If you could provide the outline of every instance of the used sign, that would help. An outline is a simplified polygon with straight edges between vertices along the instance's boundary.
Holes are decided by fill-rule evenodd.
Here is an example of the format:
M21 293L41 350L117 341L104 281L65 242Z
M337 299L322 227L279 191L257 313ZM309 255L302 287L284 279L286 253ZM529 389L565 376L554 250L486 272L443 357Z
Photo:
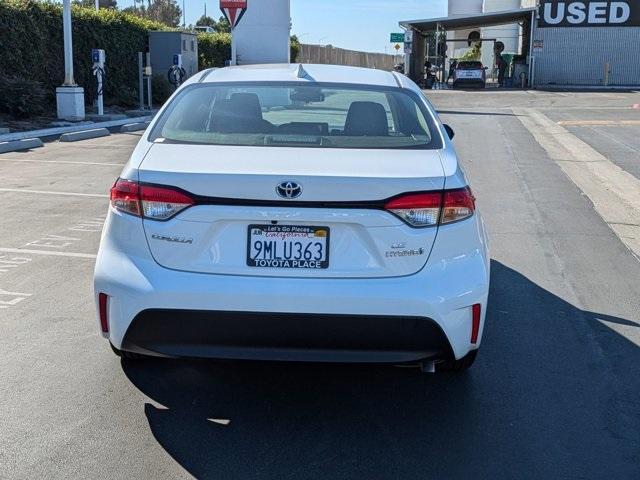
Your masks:
M592 0L578 1L540 0L538 27L585 27L640 26L640 4L637 0L617 1L596 1Z

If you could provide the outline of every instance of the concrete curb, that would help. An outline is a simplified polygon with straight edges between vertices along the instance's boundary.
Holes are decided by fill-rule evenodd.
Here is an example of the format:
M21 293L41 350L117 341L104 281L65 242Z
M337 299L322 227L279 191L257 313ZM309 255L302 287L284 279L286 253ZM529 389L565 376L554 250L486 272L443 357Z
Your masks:
M95 129L85 130L82 131L67 133L61 135L59 141L62 142L72 142L102 137L108 136L112 133L106 128L99 128Z
M0 135L0 142L4 142L35 138L57 137L63 134L87 130L88 126L86 125L77 125L66 127L60 127L20 132L16 132L3 135ZM125 119L91 124L91 127L96 128L106 128L119 127L123 125L138 122L144 122L149 121L154 117L150 116L145 116L141 117L132 117Z
M31 138L29 139L24 139L5 142L0 142L0 153L3 153L30 149L35 148L43 147L43 142L38 138Z
M120 129L120 133L125 133L138 131L145 130L151 122L137 122L135 123L131 123L123 125Z

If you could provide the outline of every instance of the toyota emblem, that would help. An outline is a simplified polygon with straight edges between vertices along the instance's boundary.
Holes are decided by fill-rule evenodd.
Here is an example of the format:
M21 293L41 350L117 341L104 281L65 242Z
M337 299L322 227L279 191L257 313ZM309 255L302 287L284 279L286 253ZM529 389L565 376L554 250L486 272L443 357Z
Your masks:
M302 192L302 187L298 183L291 181L284 181L276 186L276 190L277 194L283 198L290 199L296 198L300 196Z

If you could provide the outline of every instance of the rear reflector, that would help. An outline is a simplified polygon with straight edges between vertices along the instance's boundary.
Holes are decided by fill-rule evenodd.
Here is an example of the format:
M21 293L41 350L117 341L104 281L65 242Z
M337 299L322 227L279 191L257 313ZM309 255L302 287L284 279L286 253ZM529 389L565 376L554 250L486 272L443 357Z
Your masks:
M385 209L393 213L413 227L425 227L450 223L465 219L473 215L475 211L475 200L469 186L461 189L447 190L443 192L430 192L404 195L391 200L385 204Z
M171 187L152 185L141 185L134 181L122 179L118 179L111 190L111 204L116 210L133 215L155 220L167 220L174 216L181 211L191 206L196 202L186 194Z
M99 293L99 315L102 332L107 333L109 332L108 315L108 296L104 293Z
M478 339L480 323L481 313L481 304L474 304L472 307L472 320L471 343L476 344Z

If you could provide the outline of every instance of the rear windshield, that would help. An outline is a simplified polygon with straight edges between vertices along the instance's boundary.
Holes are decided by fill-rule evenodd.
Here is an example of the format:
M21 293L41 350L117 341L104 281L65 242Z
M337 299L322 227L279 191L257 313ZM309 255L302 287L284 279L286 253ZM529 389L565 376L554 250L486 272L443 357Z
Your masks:
M463 62L459 62L457 66L458 69L463 70L471 70L482 69L484 65L480 62L476 61L465 61Z
M174 99L165 111L150 136L151 141L171 143L191 143L216 145L313 147L318 148L426 149L442 148L433 119L424 103L418 95L399 88L351 87L317 84L258 84L220 83L194 85L186 88Z

